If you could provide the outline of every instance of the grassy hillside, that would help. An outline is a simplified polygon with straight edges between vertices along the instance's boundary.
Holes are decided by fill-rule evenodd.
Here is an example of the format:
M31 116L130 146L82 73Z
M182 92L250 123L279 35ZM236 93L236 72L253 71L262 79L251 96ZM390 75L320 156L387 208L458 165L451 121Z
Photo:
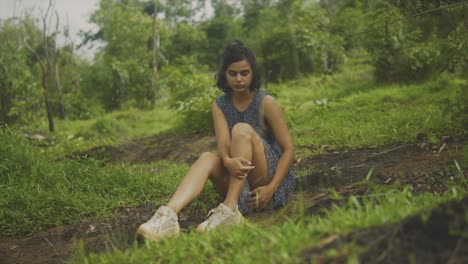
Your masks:
M47 134L48 140L44 142L32 142L24 140L23 131L45 131L45 124L33 125L29 128L3 128L0 133L0 176L1 209L0 218L0 235L18 235L37 232L55 226L74 223L80 220L106 216L121 206L130 206L152 201L161 204L167 200L188 168L184 162L161 162L144 165L110 165L91 159L56 159L73 151L87 149L96 145L121 143L130 139L165 132L176 133L178 112L162 105L151 111L131 109L108 114L94 120L57 122L57 134ZM333 148L348 147L381 146L414 141L422 136L431 142L437 142L441 136L460 137L463 133L463 88L467 82L444 75L425 83L406 85L387 85L373 83L372 70L361 57L356 55L348 61L342 72L326 78L313 76L277 84L270 84L268 90L281 105L290 125L298 155L304 157L320 153L320 146L329 145ZM375 195L358 199L353 196L341 207L333 207L324 214L305 217L301 207L286 221L268 226L251 223L244 227L202 235L192 233L157 244L147 243L143 246L96 255L83 252L75 256L74 262L131 263L171 262L176 263L187 261L193 263L209 262L260 263L296 263L303 248L319 244L330 235L349 232L354 229L398 221L407 216L451 199L461 199L466 193L466 183L447 186L445 193L438 195L427 193L413 194L409 188L404 186L384 188L365 182ZM202 207L212 203L216 198L211 186L207 186L201 198L196 203ZM464 165L449 168L463 179ZM352 249L357 254L365 249ZM298 170L299 175L307 174Z

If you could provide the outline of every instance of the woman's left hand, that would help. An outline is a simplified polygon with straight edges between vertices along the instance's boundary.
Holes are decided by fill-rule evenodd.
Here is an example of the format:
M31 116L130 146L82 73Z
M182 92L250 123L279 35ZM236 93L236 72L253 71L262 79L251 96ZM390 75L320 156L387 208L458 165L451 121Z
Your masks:
M259 210L265 208L271 200L275 191L272 188L267 185L266 186L262 186L255 189L250 192L249 193L250 197L248 198L247 199L247 203L249 207L254 208Z

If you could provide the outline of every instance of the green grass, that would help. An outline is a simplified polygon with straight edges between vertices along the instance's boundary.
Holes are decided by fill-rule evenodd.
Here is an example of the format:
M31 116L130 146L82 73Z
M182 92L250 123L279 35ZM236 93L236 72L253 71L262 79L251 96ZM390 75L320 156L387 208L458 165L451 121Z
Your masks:
M55 157L46 151L31 146L18 135L9 131L1 130L0 135L0 144L2 148L0 155L0 191L2 199L0 201L0 235L15 235L36 232L54 226L73 223L84 218L95 218L108 215L121 206L129 206L152 201L160 205L168 200L188 168L187 163L161 162L146 165L130 166L115 166L105 165L98 161L90 159L66 160L58 162L53 161ZM205 202L211 197L206 195Z
M76 256L72 262L79 263L179 263L183 262L202 263L299 263L302 250L313 247L329 236L339 234L343 235L357 229L396 222L413 214L426 211L440 203L453 199L460 199L465 191L454 188L441 196L425 193L418 195L412 195L408 188L401 191L393 189L386 190L386 196L376 196L364 198L359 202L355 197L351 197L348 204L342 207L336 207L330 210L323 216L316 216L304 217L297 213L297 219L292 219L281 224L266 227L251 223L245 226L226 230L218 230L208 234L184 234L177 238L168 239L158 243L147 242L140 248L136 244L131 248L124 250L118 250L102 254L88 254L83 250Z
M152 110L141 110L133 108L113 112L99 117L95 119L83 120L55 120L55 125L56 131L52 133L48 132L47 124L44 120L40 123L21 128L24 131L40 132L46 134L50 139L48 146L48 150L56 155L63 155L75 151L88 149L95 146L121 143L132 139L161 133L172 129L177 121L177 117L174 111L165 106L160 106Z
M441 135L461 135L463 131L462 115L463 99L463 89L467 81L452 79L448 76L443 76L437 79L425 83L409 85L376 85L365 75L352 78L346 72L335 75L334 79L329 78L323 84L318 76L279 85L272 85L270 89L281 105L289 121L295 145L331 145L337 147L381 146L407 142L414 142L418 134L425 134L431 140L436 141ZM321 103L324 99L328 100L326 104Z

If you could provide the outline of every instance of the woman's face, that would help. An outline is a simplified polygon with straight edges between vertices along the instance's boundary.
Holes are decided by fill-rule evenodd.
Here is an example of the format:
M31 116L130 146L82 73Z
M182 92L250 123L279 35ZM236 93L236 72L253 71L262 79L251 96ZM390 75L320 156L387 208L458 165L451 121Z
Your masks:
M252 69L249 63L245 59L240 61L236 62L229 65L226 71L226 79L229 86L234 92L241 92L250 91L250 86L253 78L253 74Z

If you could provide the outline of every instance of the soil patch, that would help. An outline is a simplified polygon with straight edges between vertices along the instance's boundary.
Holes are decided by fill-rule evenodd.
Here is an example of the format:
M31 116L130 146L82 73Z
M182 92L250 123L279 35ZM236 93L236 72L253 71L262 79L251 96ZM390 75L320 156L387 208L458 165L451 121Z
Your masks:
M460 176L453 168L455 159L461 164L462 158L462 140L453 140L436 145L422 144L407 144L375 148L329 150L317 156L304 158L294 167L298 171L311 171L298 180L298 190L287 207L273 211L261 212L247 216L252 221L266 225L283 221L299 210L303 210L307 214L315 214L339 201L332 198L334 192L346 197L352 195L362 195L369 192L367 185L362 183L372 169L370 180L375 184L409 185L416 192L426 192L439 193L446 190L445 181L456 181ZM76 249L75 245L77 241L82 241L86 250L90 252L110 251L116 248L127 248L134 244L136 227L151 217L158 204L146 204L133 207L127 207L117 210L113 217L83 221L74 225L57 227L39 234L32 234L25 237L0 237L0 263L64 263ZM192 163L203 151L212 151L216 149L216 142L214 137L199 135L175 135L164 134L135 140L118 146L103 146L71 154L65 158L80 158L91 157L113 163L146 163L169 159ZM187 233L204 218L206 212L199 210L183 211L179 216L182 229ZM304 259L310 258L315 250L304 254Z
M203 152L216 150L217 145L215 137L201 134L183 134L179 135L169 134L160 134L158 135L141 138L127 143L115 146L108 145L95 147L87 151L75 152L65 158L92 158L112 163L130 163L134 164L149 163L164 160L173 160L182 161L190 163L194 161Z
M78 247L78 243L84 243L84 251L96 253L128 248L136 241L135 232L139 225L149 219L158 207L154 202L149 204L144 204L134 207L126 207L118 209L113 216L105 219L99 219L83 221L77 224L57 227L38 234L31 234L24 237L18 237L0 238L0 263L65 263ZM186 212L182 211L179 215L179 222L182 232L188 233L196 223L200 222L204 218L204 214L191 214L192 217L188 218Z

